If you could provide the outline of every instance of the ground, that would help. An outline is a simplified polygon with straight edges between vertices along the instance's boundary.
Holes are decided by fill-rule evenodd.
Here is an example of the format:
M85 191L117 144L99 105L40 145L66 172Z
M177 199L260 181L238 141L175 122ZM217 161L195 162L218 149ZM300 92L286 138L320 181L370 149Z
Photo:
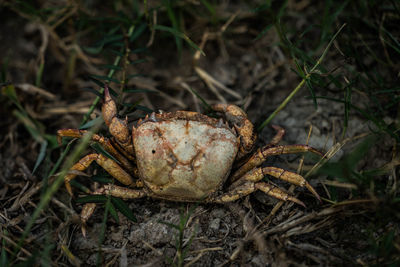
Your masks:
M110 6L74 1L32 1L25 6L13 1L3 1L0 11L3 23L0 27L1 98L0 157L0 215L1 265L34 262L46 265L168 266L173 265L213 266L364 265L399 264L400 245L398 205L399 201L397 142L398 70L399 32L394 26L399 20L399 6L388 1L384 10L358 0L344 5L304 1L287 1L280 23L272 19L280 10L276 3L270 7L255 2L251 5L224 2L213 5L215 14L196 1L146 7L141 1L138 8L141 20L125 22L126 10L134 6L119 0ZM274 135L273 124L284 127L286 131L282 144L308 144L323 152L329 152L322 167L308 176L309 172L321 159L308 154L272 157L264 164L302 173L323 198L321 204L308 192L271 178L273 182L289 191L306 204L306 208L292 203L282 203L259 192L229 204L178 203L147 198L125 201L137 220L132 221L118 211L118 222L114 216L104 216L112 212L102 203L88 222L86 238L81 233L78 215L83 206L77 199L85 194L75 187L76 197L72 199L61 184L51 193L52 186L68 160L63 157L68 140L60 148L54 138L58 128L80 128L84 115L88 113L104 81L117 92L116 100L123 116L127 115L131 126L151 110L189 110L207 113L203 100L209 104L227 102L241 106L258 129L257 148L267 144ZM276 116L263 128L258 128L298 86L322 54L322 64ZM143 24L146 30L136 39L130 39L130 25L135 25L134 32ZM362 30L362 15L371 17L370 32ZM104 174L96 164L86 172L88 176ZM100 116L101 100L91 114L89 120ZM81 175L79 182L89 188L92 184L88 177ZM125 48L128 42L130 50L144 48L145 52L129 54ZM177 30L185 33L195 45L185 41ZM108 67L120 56L118 67ZM109 135L104 125L98 133ZM112 79L105 77L113 71L117 72ZM85 147L80 156L94 149ZM334 34L347 22L335 40ZM74 142L68 155L80 144ZM154 24L169 27L155 30ZM88 53L99 48L104 47L99 53ZM207 17L207 10L215 15ZM120 39L116 33L125 33Z

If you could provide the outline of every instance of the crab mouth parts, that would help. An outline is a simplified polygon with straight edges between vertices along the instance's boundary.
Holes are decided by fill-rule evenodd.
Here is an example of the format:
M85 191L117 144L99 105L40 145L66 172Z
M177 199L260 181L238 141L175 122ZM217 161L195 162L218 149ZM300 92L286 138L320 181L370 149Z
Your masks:
M212 183L208 183L208 186L204 183L199 184L197 173L193 168L193 164L187 164L174 162L174 168L170 169L168 182L162 185L153 183L145 182L146 186L150 189L151 192L161 198L174 198L174 196L179 196L179 199L190 200L196 201L205 197L212 193L217 186Z

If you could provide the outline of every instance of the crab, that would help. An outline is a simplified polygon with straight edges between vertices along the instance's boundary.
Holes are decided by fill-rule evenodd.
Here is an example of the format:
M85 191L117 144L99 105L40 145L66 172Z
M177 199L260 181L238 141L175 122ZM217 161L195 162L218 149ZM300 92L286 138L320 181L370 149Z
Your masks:
M243 110L237 106L230 104L217 104L210 106L215 113L220 115L219 119L207 116L197 112L183 111L151 113L129 130L127 120L118 119L116 105L106 85L104 92L104 101L102 107L102 115L112 137L106 138L97 134L92 135L91 140L100 144L113 157L108 157L100 153L93 153L85 156L76 163L65 177L65 185L68 192L72 195L71 181L94 161L104 169L122 185L107 184L90 193L109 195L126 199L134 199L146 197L176 201L192 202L223 203L234 201L259 190L279 200L290 201L305 206L303 202L271 183L262 179L268 175L301 187L305 187L320 201L319 195L309 183L299 174L275 167L259 167L267 158L274 155L309 152L321 155L319 151L307 145L278 145L284 134L283 127L273 126L277 132L271 143L255 150L256 136L253 125ZM60 142L62 137L80 138L89 133L85 130L71 129L60 129L57 133ZM96 203L86 203L82 210L81 219L83 225L93 213Z

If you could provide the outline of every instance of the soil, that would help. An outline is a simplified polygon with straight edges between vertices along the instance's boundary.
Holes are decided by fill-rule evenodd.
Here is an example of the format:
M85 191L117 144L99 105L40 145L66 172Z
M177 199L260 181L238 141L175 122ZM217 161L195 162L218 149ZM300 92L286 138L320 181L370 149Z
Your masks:
M353 196L354 190L337 186L334 197L326 184L327 175L319 174L307 178L323 199L321 204L305 189L296 187L293 194L306 204L305 208L293 203L282 203L259 192L225 205L212 204L179 203L148 198L126 201L136 218L137 223L118 213L119 223L111 216L107 218L103 244L98 245L103 225L104 205L100 205L88 222L86 238L82 235L77 217L83 206L69 196L64 187L60 188L34 225L23 248L34 254L35 246L49 242L53 245L49 258L54 265L72 265L93 266L97 264L100 250L101 265L114 266L168 266L179 261L179 231L169 224L178 225L184 216L188 215L183 234L183 263L195 266L263 266L314 265L331 266L373 263L375 259L371 252L371 235L380 236L382 229L390 228L399 233L398 220L389 218L378 227L371 227L371 215L379 210L384 213L383 202L375 202L363 196ZM292 70L294 63L278 44L280 38L273 30L255 42L257 34L241 29L241 25L232 23L232 30L222 39L210 38L203 48L205 54L194 64L232 91L217 88L215 93L195 70L193 63L195 52L186 46L182 51L182 56L178 56L173 38L168 39L157 36L147 54L137 56L148 61L130 67L128 73L144 75L130 80L128 87L152 90L160 93L125 94L122 101L134 103L141 98L141 104L152 110L187 110L206 112L201 103L187 88L192 88L210 104L224 101L239 105L246 111L250 119L257 127L273 112L302 80ZM68 59L57 58L58 45L51 37L45 53L45 65L41 88L50 95L30 88L24 90L23 84L33 84L38 68L38 54L45 30L37 23L10 14L10 9L3 8L0 12L5 23L0 27L0 55L2 65L8 62L7 80L15 85L18 100L30 116L41 124L44 133L55 136L58 128L78 128L84 115L96 96L81 89L88 86L97 87L86 78L91 68L79 59L73 77L67 83ZM12 246L6 236L17 242L40 200L42 188L36 188L60 156L63 150L50 145L45 159L36 172L31 174L41 148L38 139L34 139L21 120L16 119L16 107L3 93L0 109L1 118L0 137L0 184L2 239ZM330 160L338 160L352 151L363 140L356 137L367 134L375 126L352 110L343 139L345 104L319 98L316 107L307 87L303 87L288 104L258 135L257 148L268 144L275 134L270 124L282 126L287 131L281 144L306 144L325 152L344 140L349 139ZM278 167L295 172L303 163L301 172L304 176L320 159L309 155L295 154L269 158L264 165ZM393 141L389 139L372 148L368 157L359 162L359 167L379 167L391 161ZM340 55L332 46L325 66L336 65L335 58ZM129 114L129 124L133 124L147 113L139 110ZM335 198L351 200L369 200L349 205L333 205ZM362 94L353 94L353 101L361 104L370 101ZM287 190L291 187L287 183L271 178L272 182ZM338 97L335 93L323 88L316 88L325 96ZM86 172L89 176L102 171L95 165ZM90 179L81 175L80 182L90 187ZM199 45L202 36L200 32L191 38ZM17 259L27 259L29 254L19 252ZM104 126L99 133L110 136ZM93 114L100 116L100 103ZM101 58L96 58L104 64L111 61ZM128 113L123 107L120 114Z

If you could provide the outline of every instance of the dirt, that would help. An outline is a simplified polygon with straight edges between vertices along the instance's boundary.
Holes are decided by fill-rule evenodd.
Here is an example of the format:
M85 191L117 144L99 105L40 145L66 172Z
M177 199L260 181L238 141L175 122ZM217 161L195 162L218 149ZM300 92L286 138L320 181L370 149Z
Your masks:
M169 224L179 225L183 217L187 215L183 238L183 263L195 266L265 266L312 265L331 266L370 263L375 259L369 252L371 248L371 235L381 235L367 229L393 229L398 235L399 227L395 220L389 219L379 227L371 227L370 217L382 204L371 201L350 206L343 205L333 206L333 197L324 182L328 176L320 174L309 180L324 200L320 204L306 189L296 188L293 194L306 204L305 208L288 202L271 214L278 201L258 192L232 203L224 205L210 204L178 203L147 198L127 201L138 222L132 222L119 212L117 222L111 216L107 219L103 244L98 244L103 225L104 207L99 207L87 223L87 236L83 238L77 218L82 206L69 196L63 186L58 190L54 198L35 224L24 246L33 252L36 244L43 244L48 237L54 246L49 254L53 265L70 265L95 266L100 254L102 265L121 266L168 266L178 262L179 231ZM256 34L244 31L236 24L232 24L234 31L223 40L210 39L203 48L205 55L195 64L235 93L219 89L214 94L193 67L194 51L186 47L178 58L172 37L166 48L158 45L156 40L145 57L148 61L131 67L128 72L145 74L130 81L129 86L163 92L125 95L124 102L142 100L141 104L153 110L188 110L204 112L201 101L186 88L185 83L210 103L227 102L242 106L257 127L273 112L302 80L291 70L295 65L278 44L279 37L273 30L255 42ZM58 159L63 149L52 148L36 173L31 175L40 150L39 144L15 116L16 107L7 97L1 96L0 185L2 237L8 236L16 242L40 201L41 189L34 190ZM67 61L61 62L57 57L57 44L51 39L45 54L46 60L42 88L55 96L48 98L45 94L16 86L17 97L30 116L43 125L45 134L55 135L57 128L77 128L96 95L80 90L88 85L97 87L86 79L90 68L80 61L73 78L66 86ZM307 144L325 152L343 140L344 118L344 104L323 99L318 100L316 108L307 87L303 87L271 123L285 128L286 134L280 144ZM39 24L5 14L7 23L0 27L1 64L8 60L7 80L14 84L34 83L37 66L37 56L41 42ZM381 166L391 160L392 141L388 140L371 151L374 155L359 163L370 168ZM368 133L375 126L353 111L349 117L345 138L351 138ZM303 155L272 156L264 166L274 166L296 172ZM268 125L258 135L257 147L267 145L276 132ZM359 144L359 140L349 140L331 159L336 160L349 153ZM301 172L305 175L319 159L307 154ZM344 199L352 199L353 190L338 188L336 194ZM338 50L331 48L326 65L334 65ZM129 115L130 124L134 124L146 112L139 111ZM355 94L352 100L362 104L367 101L362 94ZM279 186L289 190L289 184L272 179ZM90 175L99 171L95 166L86 172ZM28 192L33 192L27 201L20 201ZM80 181L90 187L89 179L82 177ZM192 37L199 45L201 34ZM71 258L63 247L67 247L76 260ZM20 253L18 259L27 258L28 254ZM93 114L100 115L100 104ZM100 134L109 135L104 126ZM9 9L2 9L0 14L8 13ZM9 37L18 28L18 35ZM338 96L328 91L327 96Z

